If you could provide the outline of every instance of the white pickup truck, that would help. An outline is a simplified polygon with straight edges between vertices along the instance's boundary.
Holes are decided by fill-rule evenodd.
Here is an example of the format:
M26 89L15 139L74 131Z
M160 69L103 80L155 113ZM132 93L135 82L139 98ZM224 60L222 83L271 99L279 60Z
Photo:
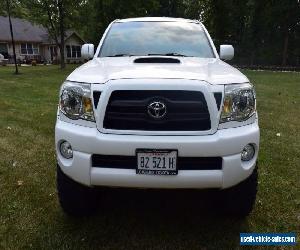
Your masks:
M82 45L82 56L91 60L78 68L71 73L61 87L59 105L55 130L55 142L57 157L57 185L60 204L65 212L72 215L83 215L94 211L99 198L95 196L95 189L100 186L117 187L174 189L220 189L222 210L244 217L250 213L255 202L257 187L257 160L259 148L259 129L256 108L256 98L253 86L244 74L221 60L229 60L233 57L234 51L232 45L221 45L219 55L211 38L203 24L194 20L170 18L134 18L113 21L107 28L95 52L92 44Z

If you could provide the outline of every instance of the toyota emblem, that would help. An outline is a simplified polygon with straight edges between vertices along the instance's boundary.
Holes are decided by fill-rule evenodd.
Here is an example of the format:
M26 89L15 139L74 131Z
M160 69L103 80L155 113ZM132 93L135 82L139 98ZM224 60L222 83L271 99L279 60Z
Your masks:
M159 101L154 101L150 103L147 108L148 112L148 113L152 118L157 119L161 119L166 115L167 111L166 105L163 102Z

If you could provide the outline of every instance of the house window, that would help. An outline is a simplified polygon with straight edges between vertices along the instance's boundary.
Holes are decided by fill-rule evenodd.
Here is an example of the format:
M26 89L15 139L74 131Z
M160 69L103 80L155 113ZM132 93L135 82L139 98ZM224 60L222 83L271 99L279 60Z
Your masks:
M21 54L27 54L27 48L26 44L21 44Z
M21 54L26 55L35 55L39 54L38 45L36 44L26 43L22 43L21 46Z
M66 47L67 53L67 57L70 58L71 56L71 49L70 45L67 45Z
M6 43L0 43L0 54L2 54L6 59L8 56L8 48Z
M81 46L76 46L77 53L77 57L81 57Z
M74 45L70 46L72 45L66 45L67 54L67 58L80 58L81 56L81 46Z
M77 56L76 50L76 46L72 46L72 58L76 58Z

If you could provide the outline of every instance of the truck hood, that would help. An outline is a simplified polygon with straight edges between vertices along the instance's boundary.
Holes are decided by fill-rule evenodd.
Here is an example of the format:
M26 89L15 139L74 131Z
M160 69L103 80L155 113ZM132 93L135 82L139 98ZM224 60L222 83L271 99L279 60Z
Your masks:
M180 63L135 63L134 60L138 57L118 57L112 58L107 57L105 58L95 58L74 70L68 77L67 80L81 82L102 84L114 79L143 79L147 78L172 79L185 79L202 80L212 84L224 84L249 82L246 76L233 67L217 58L207 58L177 57L180 61Z

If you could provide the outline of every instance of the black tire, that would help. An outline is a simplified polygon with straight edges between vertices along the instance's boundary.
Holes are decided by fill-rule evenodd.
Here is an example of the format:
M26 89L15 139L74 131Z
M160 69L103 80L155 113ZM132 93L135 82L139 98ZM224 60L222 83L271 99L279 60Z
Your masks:
M221 196L222 206L223 210L226 214L239 217L245 217L249 215L253 209L255 203L257 191L258 181L258 176L257 165L251 175L247 179L235 186L222 191L222 198Z
M96 211L97 205L97 199L95 190L93 188L87 187L76 182L63 173L59 166L57 164L57 190L58 194L59 202L64 212L69 215L74 216L87 216L92 214Z

